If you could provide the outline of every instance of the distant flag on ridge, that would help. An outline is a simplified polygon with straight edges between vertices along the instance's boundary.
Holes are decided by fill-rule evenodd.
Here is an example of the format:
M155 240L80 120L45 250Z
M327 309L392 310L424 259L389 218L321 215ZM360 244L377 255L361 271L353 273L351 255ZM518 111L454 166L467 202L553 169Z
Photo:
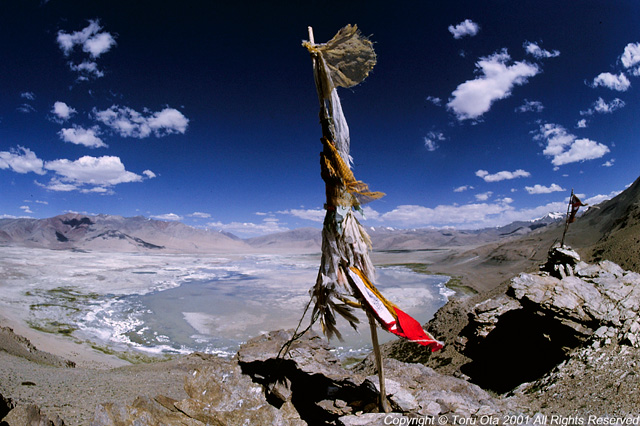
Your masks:
M572 223L576 220L576 216L578 211L581 206L587 206L588 204L583 203L574 193L573 189L572 189L567 209L564 231L563 230L562 238L560 243L560 247L564 246L565 237L570 223Z
M575 221L576 215L578 211L581 206L587 206L587 204L582 203L580 199L574 194L572 194L570 201L570 213L567 219L568 223L573 223Z

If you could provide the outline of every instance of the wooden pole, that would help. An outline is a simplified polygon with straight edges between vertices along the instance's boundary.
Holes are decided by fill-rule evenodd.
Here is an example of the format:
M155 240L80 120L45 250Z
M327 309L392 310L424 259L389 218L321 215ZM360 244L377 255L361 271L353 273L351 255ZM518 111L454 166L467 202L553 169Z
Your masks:
M572 188L565 219L565 225L562 236L560 246L562 249L564 246L564 242L565 238L569 225L569 219L570 211L573 199L573 188Z
M376 361L376 366L378 373L380 388L380 408L382 412L389 413L391 409L386 396L384 373L382 358L379 346L376 321L372 314L367 309L363 307L368 316L374 353ZM331 140L335 140L332 130L333 126L330 125L330 119L323 96L323 90L321 87L321 82L313 72L316 79L316 86L320 103L320 120L322 128L323 137ZM313 45L315 44L312 26L308 26L309 42ZM319 60L312 54L312 59L315 71L317 65L315 61Z
M386 395L385 379L382 358L379 346L377 331L377 325L375 319L371 313L365 308L368 318L371 332L371 336L374 352L376 364L376 367L379 379L379 387L380 391L379 395L380 401L379 400L381 412L388 413L391 411Z

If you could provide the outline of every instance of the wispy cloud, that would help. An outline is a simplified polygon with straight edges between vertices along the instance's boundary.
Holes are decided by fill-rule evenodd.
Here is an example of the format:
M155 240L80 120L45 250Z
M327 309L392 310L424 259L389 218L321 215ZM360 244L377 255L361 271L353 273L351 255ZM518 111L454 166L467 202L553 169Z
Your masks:
M432 96L427 96L426 100L434 105L439 106L441 106L442 102L441 98Z
M622 73L617 75L607 72L606 73L602 73L595 77L591 85L593 87L598 87L600 86L608 88L612 90L620 91L624 91L628 90L631 85L627 77Z
M541 72L537 65L522 61L518 61L510 65L511 58L506 49L487 57L483 57L475 64L481 75L475 79L467 81L459 85L453 92L447 106L456 116L459 120L476 119L490 110L492 104L497 100L503 99L511 95L511 91L515 85L524 85L530 78Z
M526 99L525 98L524 103L524 104L516 108L515 109L516 112L526 113L527 112L542 112L544 108L543 104L539 101L530 101Z
M152 215L151 218L159 220L168 221L180 221L184 218L183 217L177 214L171 213L166 213L168 214Z
M431 152L436 150L440 146L436 143L438 142L446 140L446 138L442 132L430 131L424 138L424 145L427 150Z
M168 107L158 112L152 112L146 109L144 110L144 114L134 110L132 108L113 105L108 109L100 111L94 108L93 113L95 119L110 128L118 134L123 137L146 138L153 134L157 137L178 133L183 134L186 132L189 121L181 112L173 108Z
M248 222L238 222L224 223L219 221L217 222L211 222L207 224L207 226L224 231L229 232L244 238L280 232L288 231L288 228L280 224L278 218L268 217L263 220L264 221L258 223Z
M491 191L486 191L488 192L480 193L475 195L476 200L481 201L487 201L493 194L493 192Z
M577 128L586 128L587 126L587 121L586 119L582 119L578 121L576 125Z
M612 167L614 165L615 159L611 159L602 164L603 167Z
M35 94L32 92L24 92L20 94L21 99L22 98L31 101L35 100Z
M501 171L494 174L490 174L487 170L480 170L476 171L475 175L487 182L496 182L505 180L509 180L524 177L531 177L530 173L522 169L519 169L512 172L508 171Z
M543 49L536 43L527 41L523 45L527 53L533 56L537 59L549 58L556 57L560 56L560 52L557 50L550 51Z
M548 194L554 192L558 192L565 191L565 189L558 185L553 183L548 187L537 184L533 186L526 186L525 189L529 194Z
M599 97L592 105L592 107L584 111L580 111L580 115L592 115L595 113L612 113L617 110L625 107L626 103L617 97L610 102L606 102L603 98Z
M63 141L92 148L96 148L107 147L108 145L103 142L98 136L99 130L98 126L87 129L75 125L71 128L64 128L59 132L59 136Z
M18 111L26 114L34 112L36 112L36 109L31 105L27 103L23 103L18 107L17 108Z
M462 186L457 187L452 191L457 192L463 192L465 191L474 189L474 187L469 185L464 185Z
M276 213L290 215L298 218L312 221L320 223L324 222L325 213L326 213L324 209L288 209L290 210L279 211Z
M188 215L190 217L200 218L204 219L209 218L212 216L208 213L200 212L195 212Z
M535 134L534 139L541 141L546 144L542 154L552 158L552 164L558 167L566 164L600 158L611 151L606 145L585 138L579 139L574 135L569 133L564 127L557 124L547 123L541 125L539 129Z
M452 226L462 229L470 229L504 225L517 220L530 220L544 215L553 211L561 211L567 207L565 201L554 202L530 208L516 209L512 204L513 199L505 198L488 203L484 202L461 205L439 205L434 208L416 205L401 205L387 213L381 214L379 220L388 226L417 227L445 227Z
M468 36L472 37L478 34L480 28L478 24L469 19L465 19L464 21L456 25L450 25L448 28L449 32L453 35L454 39L459 39Z

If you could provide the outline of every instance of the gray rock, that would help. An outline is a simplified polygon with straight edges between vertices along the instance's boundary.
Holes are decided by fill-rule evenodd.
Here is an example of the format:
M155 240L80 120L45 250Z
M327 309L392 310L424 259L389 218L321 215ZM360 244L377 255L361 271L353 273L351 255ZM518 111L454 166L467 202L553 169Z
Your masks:
M64 422L56 415L51 419L47 416L43 414L38 406L31 404L26 405L18 405L9 412L2 420L2 425L13 426L63 426Z

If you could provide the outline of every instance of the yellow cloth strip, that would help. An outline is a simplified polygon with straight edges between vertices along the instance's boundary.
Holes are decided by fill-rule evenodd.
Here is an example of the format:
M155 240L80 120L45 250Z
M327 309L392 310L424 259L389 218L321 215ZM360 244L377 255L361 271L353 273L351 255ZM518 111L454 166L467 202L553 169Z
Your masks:
M385 194L381 192L372 192L366 183L357 180L346 162L342 159L333 142L323 137L322 142L325 149L322 154L322 162L323 168L322 172L323 178L327 184L332 185L335 183L328 181L332 178L339 178L346 191L354 196L355 200L350 205L359 205L377 199L382 198Z

